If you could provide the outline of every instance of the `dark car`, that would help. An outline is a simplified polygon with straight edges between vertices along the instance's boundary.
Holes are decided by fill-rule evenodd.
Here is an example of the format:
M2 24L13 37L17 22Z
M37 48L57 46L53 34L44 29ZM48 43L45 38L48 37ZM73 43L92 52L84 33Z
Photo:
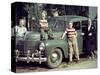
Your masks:
M66 36L62 41L60 38L66 27L70 21L73 22L73 25L77 31L78 34L77 35L78 43L80 54L84 53L84 49L86 48L83 48L84 34L86 29L88 25L88 19L87 17L79 16L72 15L68 15L66 16L61 16L55 17L48 19L49 28L51 28L53 32L53 35L54 39L48 39L46 36L46 40L41 41L40 38L40 32L38 30L34 31L27 32L23 39L21 40L17 40L18 43L16 44L16 48L15 52L16 62L20 61L33 62L37 62L41 63L42 62L46 62L49 68L54 68L58 67L61 63L63 59L64 58L68 58L68 45Z

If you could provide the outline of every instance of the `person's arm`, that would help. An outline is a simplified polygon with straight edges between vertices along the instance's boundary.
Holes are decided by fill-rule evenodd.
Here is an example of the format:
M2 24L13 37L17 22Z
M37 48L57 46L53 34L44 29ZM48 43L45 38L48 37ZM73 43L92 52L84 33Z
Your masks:
M63 39L67 32L66 30L61 37L61 39Z
M17 36L18 30L18 26L17 25L13 28L14 32L14 36Z
M24 36L26 34L27 30L26 26L24 29Z
M25 32L27 32L27 28L25 26Z
M15 26L14 29L15 35L18 31L18 26Z
M94 27L92 25L89 32L89 36L93 36L95 31Z

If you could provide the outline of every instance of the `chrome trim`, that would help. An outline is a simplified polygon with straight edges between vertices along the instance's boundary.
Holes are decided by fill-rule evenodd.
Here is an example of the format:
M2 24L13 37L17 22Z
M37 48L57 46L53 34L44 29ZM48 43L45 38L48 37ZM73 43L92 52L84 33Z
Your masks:
M17 50L15 50L16 58L15 56L16 59L16 63L18 61L19 55L19 51Z
M28 50L27 53L27 63L31 62L30 61L30 50Z
M39 62L39 61L43 62L47 61L47 60L46 56L45 58L40 58L42 59L38 58L34 57L35 58L29 57L29 61L34 62ZM18 61L27 61L27 57L20 57L19 56ZM40 64L41 64L41 63L40 62Z

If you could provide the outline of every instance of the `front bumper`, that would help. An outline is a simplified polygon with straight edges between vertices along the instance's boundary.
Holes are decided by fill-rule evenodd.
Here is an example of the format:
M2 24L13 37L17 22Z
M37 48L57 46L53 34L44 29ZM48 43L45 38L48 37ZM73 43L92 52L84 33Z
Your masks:
M25 56L20 56L20 51L18 50L16 50L16 54L15 59L16 57L16 62L20 61L24 61L28 63L31 62L39 62L41 65L42 62L46 62L47 61L47 57L44 57L42 54L42 52L37 50L37 53L30 53L30 51L28 50Z
M26 58L28 57L20 57L16 58L17 61L21 61L34 62L41 62L39 61L44 62L48 61L47 60L47 58L39 58L33 57L35 58L30 57Z

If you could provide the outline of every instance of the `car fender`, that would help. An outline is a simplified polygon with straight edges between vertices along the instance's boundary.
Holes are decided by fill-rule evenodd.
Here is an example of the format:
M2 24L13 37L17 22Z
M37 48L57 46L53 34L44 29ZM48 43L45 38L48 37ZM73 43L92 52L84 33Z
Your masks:
M48 55L51 51L52 50L55 48L57 48L61 49L62 52L65 58L69 57L68 56L68 45L66 40L62 40L61 39L57 40L47 40L45 41L46 49L45 47L46 56L48 56Z

